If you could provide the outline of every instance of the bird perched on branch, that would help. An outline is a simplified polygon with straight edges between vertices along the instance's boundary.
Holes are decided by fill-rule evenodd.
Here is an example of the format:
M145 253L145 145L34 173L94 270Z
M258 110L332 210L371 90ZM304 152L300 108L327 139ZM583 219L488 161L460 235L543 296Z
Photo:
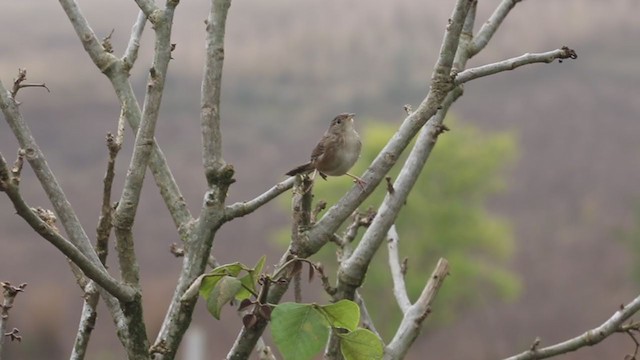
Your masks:
M306 174L317 170L324 179L328 176L339 176L346 175L354 179L354 182L363 189L365 182L358 177L349 173L348 172L358 159L361 151L361 143L360 138L354 127L354 113L343 113L338 115L332 120L329 128L325 133L312 152L310 161L293 169L286 173L286 175L293 176L300 174Z

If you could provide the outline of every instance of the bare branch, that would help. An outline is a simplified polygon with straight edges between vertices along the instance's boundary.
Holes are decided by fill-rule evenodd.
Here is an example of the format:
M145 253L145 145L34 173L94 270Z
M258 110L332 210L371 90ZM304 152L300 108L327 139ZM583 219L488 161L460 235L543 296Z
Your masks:
M206 22L206 53L204 71L201 89L201 121L203 152L203 164L207 181L210 186L214 183L218 173L225 163L222 157L222 137L220 129L220 101L222 73L224 58L224 40L227 14L231 3L231 0L212 0L208 18Z
M155 24L155 22L159 16L158 12L160 12L160 10L153 0L135 0L139 7L149 19L151 23ZM177 1L171 1L171 0L166 3L172 2L176 3L173 7L177 5Z
M6 332L9 314L9 311L13 306L15 298L19 292L23 292L27 284L23 283L18 286L14 286L7 282L0 282L0 285L3 289L3 301L0 307L0 358L2 353L5 336L10 337L12 341L15 340L21 341L21 337L18 335L19 330L15 328L10 332Z
M98 290L94 282L90 282L85 288L85 292L83 306L76 336L70 357L71 360L81 360L85 359L87 349L92 332L95 327L97 316L96 308L100 297Z
M578 350L583 347L592 346L599 343L620 329L626 321L640 310L640 295L630 303L624 306L614 313L610 318L600 325L574 338L561 342L557 344L542 348L537 347L507 358L506 360L544 359Z
M18 92L20 89L28 87L41 87L45 88L49 93L50 91L48 87L47 87L45 83L26 83L26 73L27 75L26 69L19 69L18 77L14 81L13 86L11 92L11 97L15 100Z
M441 258L438 262L430 278L417 301L408 308L399 327L390 343L385 348L384 360L390 360L402 359L421 331L421 324L431 311L431 305L440 288L449 272L449 267L446 259Z
M454 82L456 86L478 78L495 74L500 72L513 70L524 65L536 63L550 63L557 59L576 59L577 57L575 51L566 47L562 47L562 48L543 53L539 53L525 54L521 56L505 60L495 63L468 69L463 71L458 74Z
M127 69L131 69L135 63L137 59L140 43L140 39L144 30L147 18L143 11L140 11L131 31L131 35L126 49L122 58L121 59L126 65Z
M400 262L398 250L399 236L394 225L392 225L388 232L387 238L388 242L388 251L389 265L393 282L393 291L397 302L404 315L407 312L411 304L408 296L404 279L404 274Z
M511 10L515 7L516 4L523 0L502 0L501 2L487 21L483 25L475 37L468 53L469 58L474 56L486 46Z
M378 336L378 338L382 339L382 337L377 330L371 317L367 309L366 304L364 300L357 290L354 299L358 305L360 310L360 315L363 328L365 328L371 331Z
M292 187L296 177L290 177L285 180L277 184L259 196L251 200L244 202L239 202L226 206L225 211L225 221L229 221L235 218L244 216L251 213L267 203Z
M102 43L93 31L82 13L75 0L59 0L61 5L73 27L84 48L101 72L106 73L118 60L115 56L104 49Z
M106 173L103 182L103 194L101 212L98 223L97 230L96 251L101 262L104 266L108 253L108 242L112 226L111 219L112 210L111 203L111 193L113 181L115 174L115 159L122 145L123 116L121 115L118 124L118 134L115 138L111 133L108 133L106 139L109 156ZM70 359L81 360L85 358L87 349L91 335L96 323L97 313L96 309L100 298L100 293L94 282L90 282L83 286L84 296L84 300L79 325ZM72 270L74 266L72 263Z

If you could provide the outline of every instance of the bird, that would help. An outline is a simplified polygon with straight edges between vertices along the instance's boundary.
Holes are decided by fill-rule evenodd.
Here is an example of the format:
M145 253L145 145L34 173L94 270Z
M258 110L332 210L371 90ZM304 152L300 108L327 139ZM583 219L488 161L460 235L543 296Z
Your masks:
M313 171L318 171L322 177L326 180L326 176L339 176L346 175L352 178L357 185L363 190L365 182L357 176L353 175L348 172L359 158L362 145L360 138L354 127L354 113L341 113L332 120L328 129L313 150L311 154L310 161L295 168L287 172L286 175L293 176L300 174L307 174Z

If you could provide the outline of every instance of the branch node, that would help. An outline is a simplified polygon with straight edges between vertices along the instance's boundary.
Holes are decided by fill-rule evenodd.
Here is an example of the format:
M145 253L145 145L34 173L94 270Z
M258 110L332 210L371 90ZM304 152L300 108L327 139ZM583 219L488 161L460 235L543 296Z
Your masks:
M390 176L386 176L388 177L385 177L387 188L387 192L391 195L393 195L395 192L395 190L392 182L392 178Z
M20 332L20 330L16 328L13 328L11 332L5 333L4 336L8 336L9 337L11 341L16 341L21 342L22 338L22 336L18 335Z
M10 92L11 96L18 106L19 102L16 101L16 97L18 92L21 88L32 87L42 87L46 89L50 94L50 90L45 83L26 83L26 76L27 72L26 69L19 68L18 77L14 80L12 89Z
M533 352L536 352L541 342L541 341L540 337L536 337L534 341L529 350Z
M102 39L102 43L101 44L104 49L107 53L113 53L113 47L111 43L111 38L115 30L116 29L112 29L110 33L105 37Z

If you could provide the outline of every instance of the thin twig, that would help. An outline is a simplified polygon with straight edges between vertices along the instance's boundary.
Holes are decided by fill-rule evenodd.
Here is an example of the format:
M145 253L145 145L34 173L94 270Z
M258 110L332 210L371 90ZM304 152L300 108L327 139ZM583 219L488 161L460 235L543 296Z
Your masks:
M562 47L562 48L543 53L539 53L525 54L521 56L486 65L468 69L461 72L457 75L454 84L459 85L465 83L471 80L495 74L501 72L512 70L525 65L536 63L550 63L557 59L576 59L577 57L575 51L566 47Z
M393 292L397 302L404 315L406 313L411 305L407 292L406 285L404 279L404 274L400 263L398 247L399 243L399 237L394 224L388 231L387 239L389 265L393 283Z
M239 217L241 217L251 213L291 188L295 182L295 177L290 177L285 180L275 185L265 192L253 199L245 202L239 202L226 206L225 211L225 221L229 221Z
M11 97L15 100L18 92L20 89L30 87L41 87L45 88L49 93L50 90L45 83L26 83L26 73L27 75L26 69L19 69L18 73L18 77L14 81L13 86L11 92Z
M470 58L485 48L485 47L499 28L503 21L516 4L523 0L502 0L501 2L489 18L482 26L474 38L473 42L468 51L468 57Z
M356 291L354 299L357 304L358 304L360 311L361 322L363 327L371 331L378 336L378 338L382 339L382 337L377 330L375 326L372 318L369 313L365 302L361 295Z
M15 328L10 332L6 332L9 314L9 310L13 307L14 301L18 293L23 292L27 284L23 283L17 286L13 286L8 282L0 282L0 285L3 289L3 301L0 307L0 359L2 353L5 336L9 337L12 341L16 340L20 342L21 338L18 334L19 330Z
M137 59L140 43L140 39L144 30L147 18L143 11L140 11L136 20L132 28L130 38L127 47L121 60L125 63L128 69L131 69L135 63Z
M576 337L553 345L541 348L531 349L510 357L505 360L518 360L543 359L571 352L587 346L592 346L599 343L614 333L618 331L625 322L640 310L640 295L631 302L614 313L610 318L600 325Z

